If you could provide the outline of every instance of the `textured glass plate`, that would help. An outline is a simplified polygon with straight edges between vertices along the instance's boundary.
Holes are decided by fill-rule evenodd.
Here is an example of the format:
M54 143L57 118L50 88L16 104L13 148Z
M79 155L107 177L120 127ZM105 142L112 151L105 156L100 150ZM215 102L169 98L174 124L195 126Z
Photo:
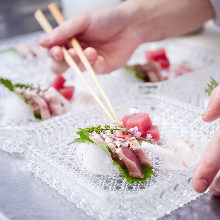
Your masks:
M202 108L206 107L209 99L208 95L205 93L204 89L209 87L207 85L210 81L210 77L213 77L216 81L220 83L220 76L219 71L220 67L219 63L203 69L194 72L190 74L185 75L169 81L165 84L161 85L161 87L155 92L159 95L165 95L182 101ZM141 91L147 94L148 90L149 89L145 88L142 88Z
M67 145L75 136L75 133L78 127L84 127L89 125L102 124L106 122L106 117L98 110L94 107L94 111L75 114L73 113L41 123L28 131L29 142L25 143L28 149L26 156L30 169L34 174L60 193L87 213L97 219L152 219L157 218L179 207L197 197L191 186L191 178L193 174L193 169L182 171L171 171L163 170L160 166L160 158L150 153L149 156L154 166L155 176L144 184L129 184L118 175L114 174L105 175L94 173L83 166L77 156L77 150L80 146L79 144ZM160 145L163 146L165 137L167 132L172 132L190 138L194 138L202 140L207 140L214 132L217 124L206 124L201 121L200 116L200 109L174 100L162 97L142 95L143 96L135 96L115 102L120 117L128 113L128 108L135 107L142 111L150 113L153 123L159 126L161 137L161 141Z

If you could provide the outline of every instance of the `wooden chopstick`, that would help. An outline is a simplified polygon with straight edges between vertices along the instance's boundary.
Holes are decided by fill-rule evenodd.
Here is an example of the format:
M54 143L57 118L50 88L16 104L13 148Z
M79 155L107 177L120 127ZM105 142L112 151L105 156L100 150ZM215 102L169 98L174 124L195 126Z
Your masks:
M80 59L84 66L90 74L93 79L95 82L103 97L105 101L112 113L118 123L120 122L120 120L115 111L112 105L103 88L97 78L95 72L87 58L84 53L77 39L76 38L72 38L71 41L72 45ZM61 13L61 12L55 3L52 3L48 5L48 6L51 13L59 25L63 23L64 22L64 18Z
M82 81L88 89L93 97L97 102L109 118L114 124L115 122L115 120L106 108L100 99L91 87L90 85L83 75L80 69L75 62L64 46L62 46L62 52L63 50L65 60L68 64L77 74ZM43 13L39 8L35 13L34 15L36 19L44 31L49 34L53 29L51 25Z

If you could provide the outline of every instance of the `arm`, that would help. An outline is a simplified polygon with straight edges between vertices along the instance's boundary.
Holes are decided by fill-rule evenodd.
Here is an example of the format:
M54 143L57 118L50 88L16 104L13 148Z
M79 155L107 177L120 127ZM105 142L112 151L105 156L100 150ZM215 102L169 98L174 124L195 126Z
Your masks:
M55 29L52 33L41 40L40 44L45 47L50 49L50 54L54 61L52 65L52 70L57 73L61 73L68 68L64 61L62 51L58 46L67 43L70 38L76 36L85 49L85 53L97 73L105 73L110 72L124 65L138 45L144 42L155 41L179 35L192 30L200 26L206 21L214 17L214 13L209 0L186 0L182 1L178 0L129 0L120 4L119 6L107 7L78 14ZM69 52L78 64L82 66L78 58L73 49L70 49Z

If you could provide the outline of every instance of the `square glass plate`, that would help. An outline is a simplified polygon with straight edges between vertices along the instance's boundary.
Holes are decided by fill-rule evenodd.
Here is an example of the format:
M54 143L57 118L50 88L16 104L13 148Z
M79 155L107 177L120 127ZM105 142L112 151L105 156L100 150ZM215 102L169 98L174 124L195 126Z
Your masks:
M171 171L165 170L160 167L160 158L149 152L149 156L154 167L155 176L150 180L145 183L138 184L136 183L129 184L116 173L111 173L107 175L100 174L83 165L77 152L81 145L77 144L67 145L72 139L76 137L75 133L77 128L106 123L106 116L95 107L92 112L71 113L55 119L46 121L29 129L28 134L28 142L24 141L27 148L26 158L31 171L59 193L64 196L78 207L84 210L88 215L92 216L96 219L153 219L158 218L192 200L198 196L193 190L191 186L191 181L193 173L193 168L182 171ZM160 147L164 147L164 138L168 132L178 134L193 139L207 140L212 136L218 123L206 124L201 121L200 117L201 113L200 109L168 98L155 96L143 95L130 97L120 100L115 100L115 106L120 118L128 113L129 108L133 107L137 108L142 112L148 112L152 118L152 122L159 127L161 136ZM89 158L95 162L96 158Z
M161 95L165 94L170 97L181 101L187 103L203 108L207 107L208 101L209 101L209 97L206 92L205 94L205 89L208 88L208 84L209 84L211 80L210 77L213 77L219 84L220 82L220 76L219 72L220 66L219 64L215 64L201 70L193 72L193 73L178 77L179 78L168 81L166 84L161 85L159 89L156 92L156 94ZM148 92L148 88L138 88L143 92Z

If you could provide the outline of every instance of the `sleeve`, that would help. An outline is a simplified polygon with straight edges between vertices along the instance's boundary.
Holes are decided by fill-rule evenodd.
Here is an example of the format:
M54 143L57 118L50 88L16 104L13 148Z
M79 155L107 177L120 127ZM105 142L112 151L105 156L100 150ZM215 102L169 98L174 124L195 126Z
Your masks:
M216 25L220 26L220 0L210 0L211 3L215 12L215 21Z

